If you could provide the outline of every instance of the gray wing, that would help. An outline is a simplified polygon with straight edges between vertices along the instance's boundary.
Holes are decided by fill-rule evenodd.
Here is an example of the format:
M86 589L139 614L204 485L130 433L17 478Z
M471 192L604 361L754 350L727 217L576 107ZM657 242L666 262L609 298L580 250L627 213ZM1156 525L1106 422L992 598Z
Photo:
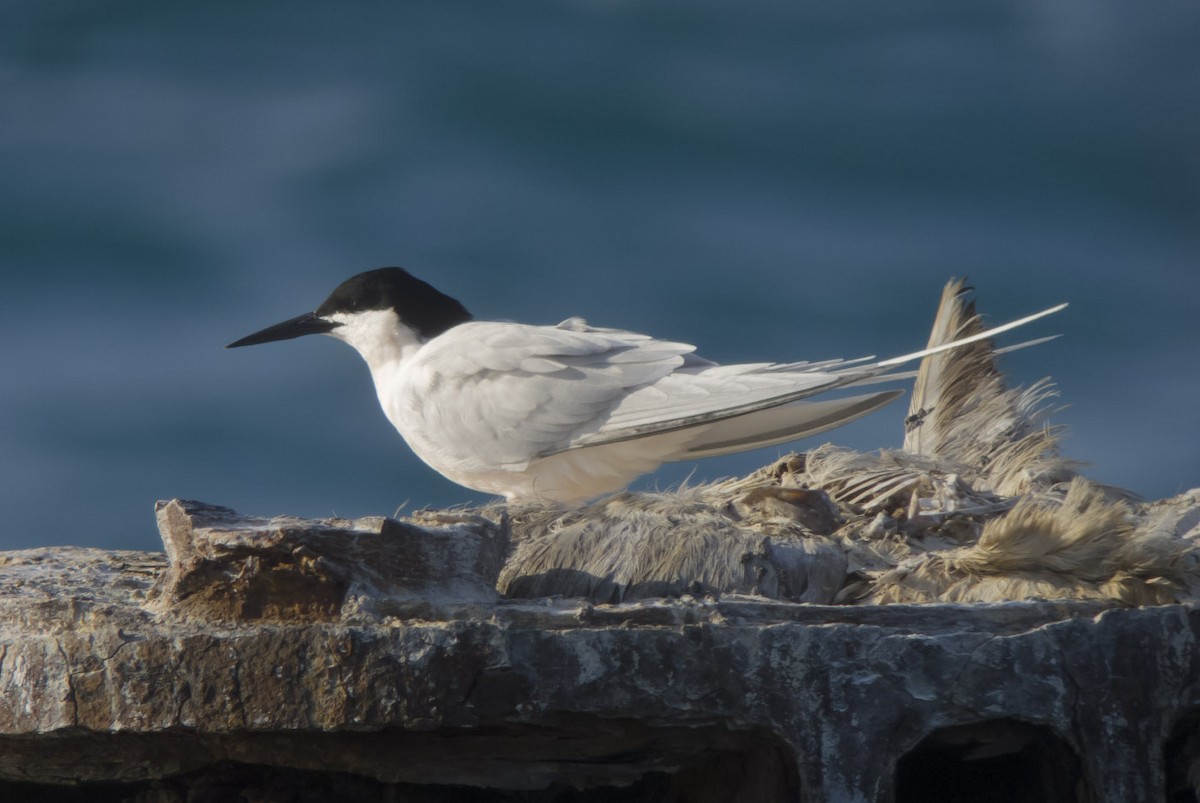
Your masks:
M572 448L579 438L597 432L622 400L635 389L650 386L684 366L699 367L710 364L693 355L694 347L630 332L592 329L579 322L554 328L505 323L479 322L461 325L425 345L408 370L409 404L420 405L422 426L438 432L448 452L472 453L496 465L518 467L530 460Z
M1063 305L940 346L877 362L869 359L812 363L717 365L694 355L694 346L621 330L595 328L576 318L553 327L481 322L464 324L425 345L411 370L412 403L430 407L423 420L449 440L447 448L477 455L494 464L512 467L565 451L695 428L698 436L681 456L708 456L791 440L825 430L870 412L899 395L893 391L813 404L801 401L823 391L904 376L884 376L900 365L1011 329L1062 309Z
M721 455L786 443L815 435L854 421L889 403L904 393L901 389L883 392L821 401L799 401L772 407L719 421L708 427L680 453L671 459L695 459Z
M635 390L624 397L598 431L577 437L571 448L642 437L692 427L707 427L721 421L720 438L707 446L712 434L693 440L689 454L719 454L794 439L825 430L866 414L900 394L889 392L831 401L818 408L800 400L832 389L906 378L912 374L894 370L905 364L989 338L1062 310L1064 303L1017 320L904 355L878 361L871 357L848 361L835 360L819 363L761 364L724 366L710 365L680 369L651 386Z

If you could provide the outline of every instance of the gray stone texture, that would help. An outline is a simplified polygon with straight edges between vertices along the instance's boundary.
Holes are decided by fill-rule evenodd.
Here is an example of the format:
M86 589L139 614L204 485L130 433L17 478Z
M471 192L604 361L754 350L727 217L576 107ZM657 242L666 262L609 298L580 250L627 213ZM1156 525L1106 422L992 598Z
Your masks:
M227 509L176 500L158 508L167 554L64 548L0 553L0 800L129 800L151 803L216 800L517 800L834 801L957 800L1183 801L1200 731L1200 611L1183 603L1133 609L1102 600L961 604L823 605L727 591L596 604L569 598L508 599L495 592L510 539L508 522L444 514L417 520L308 521L241 517Z

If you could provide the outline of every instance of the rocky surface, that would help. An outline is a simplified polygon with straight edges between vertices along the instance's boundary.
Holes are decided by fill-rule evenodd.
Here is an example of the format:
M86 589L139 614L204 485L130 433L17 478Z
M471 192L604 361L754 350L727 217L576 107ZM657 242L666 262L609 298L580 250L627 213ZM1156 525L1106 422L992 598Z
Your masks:
M503 564L508 546L508 528L476 516L428 513L419 523L379 517L315 522L285 517L270 519L240 516L230 509L191 501L176 500L157 505L156 513L169 564L150 593L151 607L174 619L198 618L203 621L326 621L346 617L356 610L362 614L436 618L453 616L457 608L496 601L495 579Z
M506 600L494 592L508 535L506 524L467 515L414 522L269 520L240 517L226 509L176 501L159 508L167 555L73 549L26 550L0 556L0 800L229 800L675 800L679 801L1160 800L1184 794L1200 728L1200 612L1185 604L1126 609L1103 601L1019 602L990 605L819 606L733 593L597 605L571 599Z

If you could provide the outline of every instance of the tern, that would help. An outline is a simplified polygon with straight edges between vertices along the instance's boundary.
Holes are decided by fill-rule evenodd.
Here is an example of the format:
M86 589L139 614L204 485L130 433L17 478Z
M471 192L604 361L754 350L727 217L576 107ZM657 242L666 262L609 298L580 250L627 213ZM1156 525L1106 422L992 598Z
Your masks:
M575 505L625 487L629 482L667 462L716 456L794 441L849 423L883 406L904 392L893 390L815 401L808 399L828 391L912 376L893 369L928 355L987 338L1063 309L1060 305L962 339L893 358L723 365L699 357L692 345L617 329L595 327L576 317L554 326L475 320L460 302L396 266L360 273L340 284L318 308L233 342L228 349L317 334L331 335L353 347L368 365L383 412L418 457L454 483L513 501L540 501Z

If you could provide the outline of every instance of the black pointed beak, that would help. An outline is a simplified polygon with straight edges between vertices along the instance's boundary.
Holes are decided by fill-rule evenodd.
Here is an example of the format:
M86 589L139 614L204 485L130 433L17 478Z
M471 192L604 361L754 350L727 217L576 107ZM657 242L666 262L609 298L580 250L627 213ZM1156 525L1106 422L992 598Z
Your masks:
M230 344L225 348L234 348L290 339L312 334L321 334L330 332L341 324L321 318L310 312L274 325L240 339Z

